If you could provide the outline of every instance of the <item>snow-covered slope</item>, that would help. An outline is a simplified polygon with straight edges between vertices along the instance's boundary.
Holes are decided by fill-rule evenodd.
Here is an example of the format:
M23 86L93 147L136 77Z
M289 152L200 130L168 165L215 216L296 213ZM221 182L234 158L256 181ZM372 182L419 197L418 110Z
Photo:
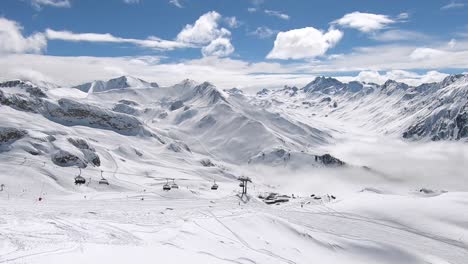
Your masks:
M0 84L0 209L4 214L0 215L0 262L23 263L103 263L153 262L157 259L165 263L309 263L313 260L323 263L462 263L468 258L467 200L468 182L467 112L468 75L453 75L440 82L413 87L390 80L382 85L356 82L344 83L332 78L319 77L303 88L285 86L278 90L264 89L253 96L236 88L221 90L209 82L197 83L188 79L167 88L129 76L103 81L97 81L70 88L18 80ZM239 176L250 176L249 195L239 199ZM85 178L85 185L74 185L74 179L78 174ZM163 191L164 184L178 185L170 191ZM268 205L263 197L279 197ZM210 189L216 181L219 190Z
M131 87L134 88L147 88L151 87L156 88L160 86L155 82L150 83L135 77L127 76L122 76L117 78L111 79L107 81L103 81L99 80L88 83L83 84L73 87L80 90L84 92L93 93L101 92L110 90L115 89L126 89Z

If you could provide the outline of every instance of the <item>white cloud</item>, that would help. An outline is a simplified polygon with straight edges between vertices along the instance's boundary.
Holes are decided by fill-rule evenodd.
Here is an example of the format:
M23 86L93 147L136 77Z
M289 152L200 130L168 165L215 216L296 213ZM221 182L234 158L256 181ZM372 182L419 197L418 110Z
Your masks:
M229 39L221 37L214 40L208 45L202 48L202 53L204 56L208 56L225 57L233 53L234 52L234 48Z
M181 0L170 0L169 3L179 8L183 8L183 6Z
M239 22L235 16L231 16L233 17L226 17L224 20L227 25L231 28L235 28L239 27L241 23Z
M276 34L278 32L277 30L273 30L265 26L260 26L262 27L258 27L253 31L249 32L249 35L252 35L257 37L261 39L269 38Z
M336 77L341 81L347 82L351 81L370 82L379 84L383 84L388 80L393 80L415 86L425 83L438 82L442 80L449 75L447 74L436 71L429 71L424 74L419 74L414 72L402 70L394 70L390 71L384 72L381 73L377 71L362 71L356 76Z
M442 5L441 10L445 10L454 9L462 8L466 5L465 4L461 2L452 1L446 5L443 6Z
M274 47L267 56L268 59L298 59L311 58L325 54L328 49L336 45L342 38L343 34L340 30L332 29L325 33L312 27L305 27L307 28L296 29L284 32L279 32L274 43Z
M426 35L422 33L416 31L404 30L400 30L396 29L394 30L390 30L375 34L370 37L375 40L384 42L399 41L420 41L429 39L429 36Z
M434 43L430 46L422 47L415 45L392 44L354 48L352 52L344 54L330 59L319 61L309 62L308 70L319 72L346 72L371 70L384 71L396 69L409 70L417 69L432 70L451 68L454 69L468 69L468 42L459 40L454 50L447 47L447 42Z
M47 45L47 41L43 33L35 33L25 38L22 33L22 28L19 24L14 21L4 18L0 17L0 53L39 53L45 49Z
M446 55L447 52L440 50L432 48L416 48L410 55L409 57L413 60L422 60L435 59L443 56Z
M139 4L140 2L140 0L123 0L124 3L129 4Z
M455 48L456 47L456 43L457 43L456 39L451 39L447 44L447 46L451 49Z
M363 32L369 32L379 30L386 27L388 25L397 22L388 16L380 14L365 13L357 12L346 14L346 15L339 19L332 22L332 24L336 24L345 27L353 28Z
M399 20L405 20L409 18L409 13L405 12L403 12L401 13L397 16L398 21Z
M68 31L56 31L51 29L47 29L45 33L48 39L55 40L60 40L78 42L97 42L120 43L128 43L140 46L142 47L160 50L172 50L178 48L183 48L190 47L188 44L175 41L163 40L153 36L146 39L141 39L123 38L114 36L108 33L104 34L92 33L75 33Z
M246 10L250 13L253 13L257 11L257 8L251 7L250 7Z
M70 86L98 79L109 79L123 74L130 75L150 81L155 81L165 86L175 84L186 78L192 79L199 82L209 81L221 88L257 88L262 87L279 88L285 85L295 85L299 87L306 84L322 73L313 71L308 64L296 64L282 65L278 63L252 63L228 58L206 57L200 59L161 64L158 60L147 57L70 57L50 56L31 54L13 54L0 57L0 71L5 79L24 78L33 78ZM383 83L388 79L393 79L415 85L425 82L440 81L446 74L435 71L429 71L424 74L418 74L409 71L393 70L381 73L367 70L355 76L336 77L343 81L359 80L369 82ZM332 76L337 73L330 72L326 75Z
M220 14L214 11L210 11L199 18L193 25L187 24L183 29L177 36L177 41L185 43L189 43L198 45L207 44L216 39L222 37L226 37L231 35L230 31L224 28L219 28L219 22L221 18Z
M276 17L284 20L288 20L290 19L289 15L286 14L279 11L271 10L264 10L264 11L267 15Z
M71 4L69 0L31 0L31 3L35 8L39 9L43 6L48 6L60 8L67 8L71 7Z

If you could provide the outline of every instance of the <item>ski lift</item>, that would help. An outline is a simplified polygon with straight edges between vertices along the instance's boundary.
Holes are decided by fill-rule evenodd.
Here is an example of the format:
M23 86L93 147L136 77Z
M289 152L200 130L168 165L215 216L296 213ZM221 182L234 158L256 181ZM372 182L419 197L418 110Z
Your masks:
M211 186L211 190L217 190L219 186L217 185L215 181L214 180L214 184Z
M163 189L164 191L168 191L171 190L171 186L169 185L168 180L167 180L166 184L163 185Z
M172 189L177 189L180 187L175 183L175 179L174 178L171 186Z
M242 181L239 185L239 187L244 187L244 183Z
M86 183L86 179L85 178L81 176L81 168L79 168L79 175L75 177L75 185L79 185L84 184Z
M102 176L103 172L101 169L101 180L99 180L99 184L109 185L109 183L107 179L106 179Z

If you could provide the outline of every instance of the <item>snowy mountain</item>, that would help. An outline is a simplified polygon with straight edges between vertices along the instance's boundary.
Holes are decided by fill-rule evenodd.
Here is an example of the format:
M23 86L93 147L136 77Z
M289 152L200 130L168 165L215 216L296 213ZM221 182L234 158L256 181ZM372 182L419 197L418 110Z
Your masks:
M83 84L73 87L87 93L93 93L102 92L114 89L126 89L131 87L134 88L147 88L151 87L156 88L160 86L155 82L149 83L141 79L129 76L122 76L117 78L111 79L107 81L103 81L99 80L88 83Z
M0 260L12 261L33 258L36 263L49 263L43 252L50 252L64 263L75 257L86 264L104 258L119 263L121 257L137 255L152 259L162 256L166 259L178 256L173 263L180 263L180 256L201 263L308 263L312 258L324 263L465 263L468 230L460 223L468 219L466 165L468 161L468 75L453 75L440 82L425 84L415 87L390 80L381 85L357 82L343 83L334 78L318 77L303 88L286 86L280 89L264 89L256 94L249 94L237 88L222 90L208 82L198 83L188 79L167 88L128 76L103 81L96 81L71 88L19 80L0 83L0 205L6 213L0 216L0 226L11 222L3 229L6 239L0 242ZM238 177L250 177L248 196L239 196ZM81 185L74 184L78 174L86 183Z

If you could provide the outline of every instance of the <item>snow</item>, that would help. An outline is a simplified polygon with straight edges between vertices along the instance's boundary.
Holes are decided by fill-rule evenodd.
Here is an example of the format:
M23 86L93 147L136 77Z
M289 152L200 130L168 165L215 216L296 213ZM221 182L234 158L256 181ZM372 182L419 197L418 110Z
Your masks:
M31 83L14 82L0 86L0 184L4 184L0 195L0 263L336 263L447 263L464 264L468 258L468 148L464 134L468 80L465 75L455 75L437 83L413 87L391 81L381 85L354 82L346 84L330 78L319 77L305 88L287 87L251 95L236 89L221 91L210 83L196 83L187 79L171 87L161 87L130 76L92 83L78 89ZM237 177L250 176L249 197L240 198ZM257 196L271 193L287 198L287 202L267 204ZM84 185L74 185L74 178L81 173L86 180ZM177 183L179 188L163 192L164 183ZM414 126L422 129L406 138L402 136ZM57 162L56 156L65 154L66 162ZM336 162L330 164L316 157L325 157ZM110 185L98 184L103 176ZM219 190L209 188L216 182Z

